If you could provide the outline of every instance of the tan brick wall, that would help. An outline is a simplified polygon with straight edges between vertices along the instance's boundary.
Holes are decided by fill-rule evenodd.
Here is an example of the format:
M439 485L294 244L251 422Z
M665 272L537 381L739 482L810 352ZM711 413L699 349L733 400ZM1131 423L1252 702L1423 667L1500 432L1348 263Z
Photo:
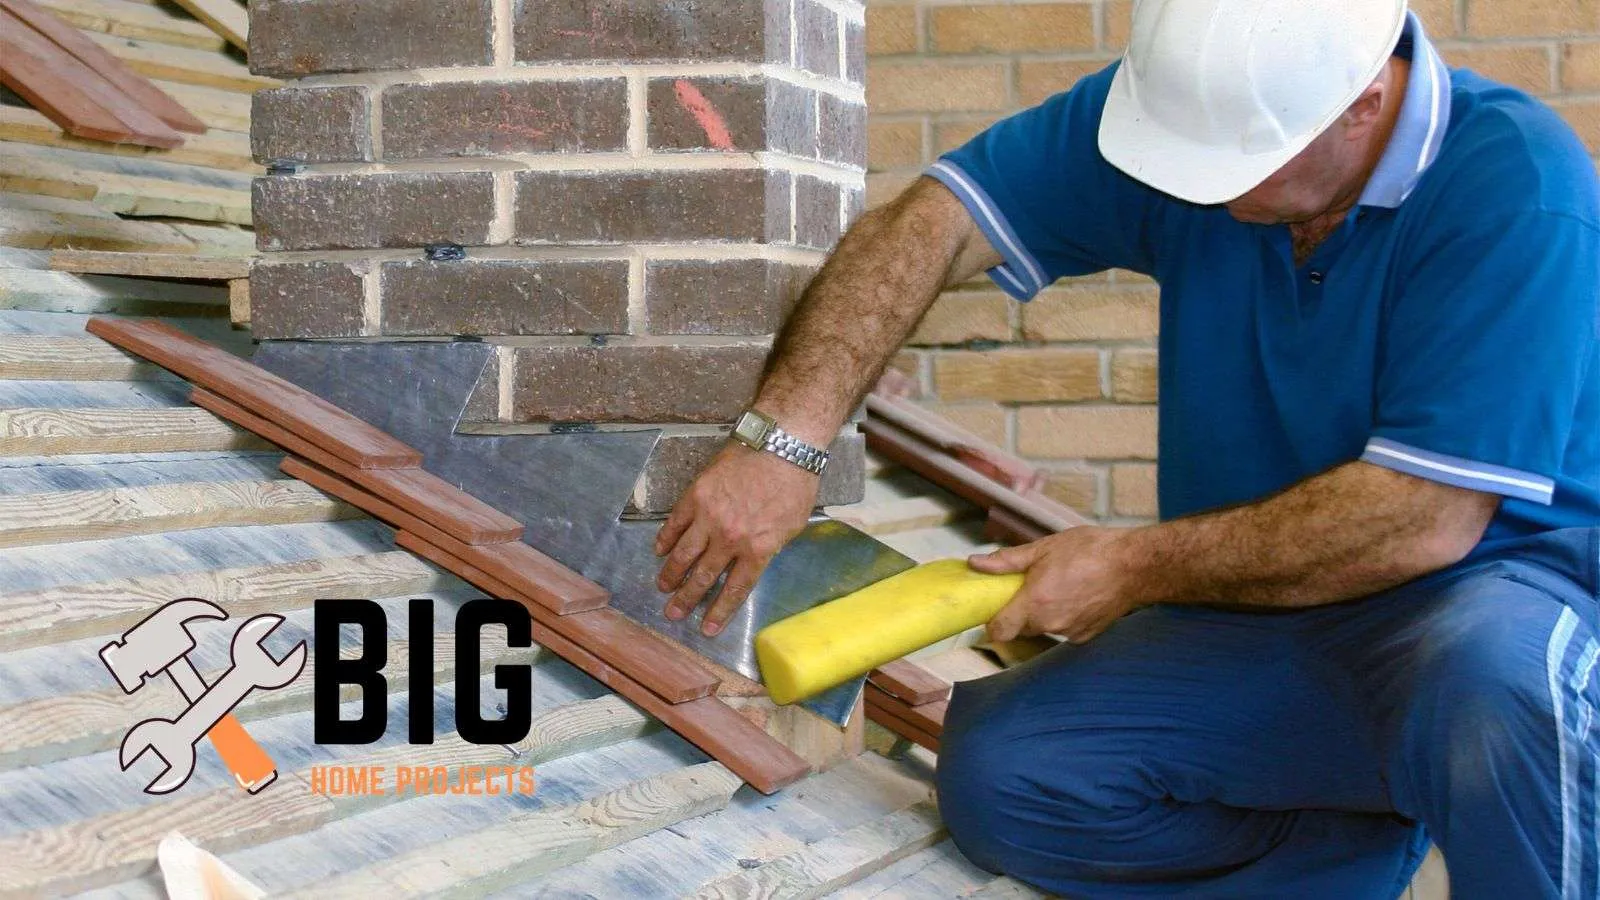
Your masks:
M1062 282L1026 306L1013 303L986 280L950 292L939 300L895 365L919 376L927 405L1020 454L1052 473L1050 494L1108 522L1148 519L1155 514L1155 390L1157 290L1149 280L1123 272ZM1011 111L1032 106L1115 59L1127 36L1132 0L982 3L941 0L867 0L868 204L890 198L931 161ZM1600 149L1600 0L1413 0L1413 5L1449 62L1531 91L1562 112L1594 152Z

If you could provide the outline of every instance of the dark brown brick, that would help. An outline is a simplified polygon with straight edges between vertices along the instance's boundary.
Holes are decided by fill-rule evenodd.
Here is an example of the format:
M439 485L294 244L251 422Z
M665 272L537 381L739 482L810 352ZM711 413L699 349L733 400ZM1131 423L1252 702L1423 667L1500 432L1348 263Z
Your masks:
M759 259L735 260L656 260L646 263L645 298L649 333L658 334L697 334L758 335L774 333L791 312L794 303L815 271L810 267Z
M365 89L358 87L328 87L324 88L283 88L259 90L252 97L251 120L252 155L259 161L290 159L308 162L369 161L373 159L369 125L369 99Z
M865 167L867 159L866 132L868 115L866 106L825 93L819 95L819 124L820 156L830 161L853 166Z
M487 173L410 173L400 174L271 176L256 179L253 186L253 205L258 247L263 250L349 249L388 247L416 247L441 241L475 246L485 243L494 208L492 177Z
M776 150L814 157L817 143L814 91L762 78L715 77L658 78L650 82L648 96L648 139L651 149L728 150L745 151Z
M631 345L544 347L518 347L516 353L513 416L517 422L723 423L734 420L753 397L768 349L765 343L714 346L647 346Z
M788 240L789 211L787 174L754 169L733 169L679 172L519 172L516 177L516 242L612 243L708 240L745 241Z
M662 517L669 512L683 492L729 440L725 435L678 435L667 433L659 438L641 476L630 513ZM822 475L817 502L818 507L859 503L864 492L865 468L865 436L852 432L838 436L829 446L830 460Z
M797 175L795 184L796 242L801 245L822 249L831 249L840 237L841 190L838 184L808 175Z
M712 149L749 151L767 149L767 87L763 79L728 77L653 78L648 85L648 144L653 149Z
M345 263L314 261L273 264L265 261L254 267L251 274L251 330L254 337L261 339L290 339L352 337L362 334L364 292L362 275Z
M838 16L830 9L810 0L795 0L796 54L796 67L827 77L837 78L841 76L839 30Z
M844 224L846 229L857 220L866 209L866 193L864 189L854 188L842 188L841 193L841 202L845 211Z
M773 81L770 85L768 98L769 108L769 127L775 138L770 149L807 157L815 157L818 152L818 135L817 92L785 82Z
M254 0L250 5L249 64L254 73L277 76L299 76L317 73L479 65L492 63L491 0Z
M778 25L777 10L768 15L768 4L782 5L786 23L788 0L541 0L526 0L517 4L514 37L517 61L526 62L562 60L713 60L767 62L769 45L776 54L780 37L768 24ZM781 36L783 53L787 54L787 30Z
M463 82L399 85L388 88L383 95L383 151L386 158L403 159L431 157L490 156L511 153L610 151L626 149L628 119L626 84L622 78L563 81Z
M628 298L628 263L623 260L469 260L448 262L413 261L386 263L381 267L381 328L384 335L454 335L615 334L627 332Z
M863 23L846 21L845 26L845 80L854 84L863 85L865 81L866 67L865 27Z

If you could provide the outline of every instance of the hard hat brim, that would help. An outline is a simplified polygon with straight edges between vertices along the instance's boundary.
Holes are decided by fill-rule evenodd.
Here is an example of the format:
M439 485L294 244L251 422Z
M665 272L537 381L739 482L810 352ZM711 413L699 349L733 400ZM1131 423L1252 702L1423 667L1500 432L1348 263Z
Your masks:
M1099 128L1098 142L1102 156L1125 174L1164 193L1199 205L1216 205L1235 200L1261 184L1312 143L1320 132L1299 137L1278 150L1248 154L1240 148L1201 143L1165 128L1142 108L1129 89L1130 71L1125 63L1115 74Z

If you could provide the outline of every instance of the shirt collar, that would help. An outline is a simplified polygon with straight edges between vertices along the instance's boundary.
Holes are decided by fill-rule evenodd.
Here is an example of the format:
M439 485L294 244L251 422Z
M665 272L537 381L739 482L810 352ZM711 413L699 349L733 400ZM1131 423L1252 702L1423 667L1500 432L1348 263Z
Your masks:
M1446 66L1428 38L1418 17L1409 10L1397 53L1404 57L1408 48L1412 64L1407 88L1395 127L1385 151L1359 199L1359 205L1396 209L1407 199L1438 155L1446 132L1451 112L1450 77Z

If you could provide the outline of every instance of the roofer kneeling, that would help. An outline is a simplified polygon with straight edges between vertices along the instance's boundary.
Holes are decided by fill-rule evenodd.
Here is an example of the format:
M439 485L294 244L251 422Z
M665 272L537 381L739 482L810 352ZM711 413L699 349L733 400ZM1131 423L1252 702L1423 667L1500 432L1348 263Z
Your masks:
M940 291L984 271L1020 301L1062 277L1123 267L1160 282L1159 525L1132 529L1083 527L972 560L984 572L1027 571L1026 587L989 626L995 638L1051 631L1071 641L1015 670L955 686L936 774L940 806L956 844L976 863L1070 897L1390 898L1403 892L1431 837L1444 852L1453 900L1600 897L1600 735L1595 602L1600 585L1600 219L1594 163L1556 114L1521 92L1446 66L1402 0L1140 0L1124 60L946 154L894 202L860 219L813 283L782 335L755 407L801 441L825 445ZM685 616L724 568L730 582L705 615L709 631L726 621L775 550L802 527L816 495L816 476L771 455L731 443L680 502L659 538L670 615Z

